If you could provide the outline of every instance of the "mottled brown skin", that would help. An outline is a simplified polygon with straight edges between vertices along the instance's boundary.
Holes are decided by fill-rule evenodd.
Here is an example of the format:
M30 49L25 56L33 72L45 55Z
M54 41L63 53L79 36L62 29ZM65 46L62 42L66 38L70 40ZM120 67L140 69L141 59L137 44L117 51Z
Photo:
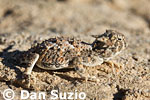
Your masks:
M108 60L113 57L119 53L124 49L125 49L127 45L126 42L124 35L116 31L112 30L106 30L106 32L104 34L100 35L94 35L93 37L97 38L96 39L93 43L92 45L93 51L97 52L100 57L106 59L104 60Z
M30 75L35 64L39 67L46 70L56 70L65 68L74 67L79 75L82 77L86 78L88 75L83 73L85 73L83 66L93 66L100 65L105 61L107 61L115 56L121 52L126 46L126 41L124 35L116 31L112 30L106 30L106 31L104 34L100 35L91 35L96 39L91 44L83 42L83 41L73 38L61 37L51 38L40 43L32 47L26 53L22 55L22 60L21 62L29 63L29 66L26 71L25 74Z
M37 66L43 69L52 70L62 69L63 68L70 67L69 65L72 63L75 58L83 56L83 52L87 52L85 51L91 52L92 50L91 46L84 43L81 43L83 42L79 40L75 40L74 38L56 37L58 38L51 38L47 40L42 42L43 43L36 45L38 46L33 47L29 50L30 52L39 54L39 58L37 62L36 61Z

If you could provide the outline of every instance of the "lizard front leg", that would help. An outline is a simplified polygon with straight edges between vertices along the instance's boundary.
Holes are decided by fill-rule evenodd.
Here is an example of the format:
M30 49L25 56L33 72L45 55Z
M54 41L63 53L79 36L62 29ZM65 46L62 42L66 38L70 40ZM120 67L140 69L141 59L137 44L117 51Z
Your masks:
M97 77L93 76L90 76L88 72L86 70L81 62L82 62L82 58L75 58L74 63L75 69L77 73L81 78L82 79L86 81L91 81L98 82L99 80L95 78Z
M111 67L113 73L115 74L119 73L119 72L122 67L123 66L115 62L109 61L105 61L104 64L106 64L110 67ZM109 72L107 69L104 71L108 73Z

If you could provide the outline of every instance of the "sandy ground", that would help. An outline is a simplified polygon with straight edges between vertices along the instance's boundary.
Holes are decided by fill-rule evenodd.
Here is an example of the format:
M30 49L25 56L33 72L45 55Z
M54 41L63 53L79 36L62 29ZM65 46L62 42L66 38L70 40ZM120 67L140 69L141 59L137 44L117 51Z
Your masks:
M3 96L4 90L9 88L15 91L15 100L20 100L20 91L25 89L31 92L37 92L41 91L46 92L47 96L45 97L49 100L50 95L50 91L54 90L58 90L61 92L86 92L86 100L150 100L150 10L150 0L0 0L0 94L0 99L3 100ZM20 82L23 73L25 69L24 67L18 64L14 63L13 56L16 53L29 49L33 43L42 41L51 37L60 36L73 36L88 42L92 42L93 38L89 35L96 34L100 34L104 33L106 29L114 29L122 33L126 36L128 44L128 48L118 56L111 61L118 63L121 66L120 69L115 68L111 68L111 66L106 64L105 63L99 66L92 68L88 68L89 74L97 76L100 81L98 82L93 82L89 81L85 82L81 82L78 75L76 74L74 70L50 71L43 70L39 68L35 67L33 70L31 79L32 79L31 85L28 89L25 84Z

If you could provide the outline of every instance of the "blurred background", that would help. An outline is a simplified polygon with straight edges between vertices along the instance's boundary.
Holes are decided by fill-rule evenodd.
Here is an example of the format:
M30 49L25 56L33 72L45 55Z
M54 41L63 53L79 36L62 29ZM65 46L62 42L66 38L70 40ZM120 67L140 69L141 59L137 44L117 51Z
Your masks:
M29 31L27 32L40 33L46 33L44 32L51 33L63 34L68 33L72 34L74 33L87 34L103 32L105 30L110 28L113 29L124 31L145 31L149 29L150 27L150 1L148 0L114 0L0 0L0 33L24 32Z
M150 94L150 73L150 53L150 0L0 0L0 59L1 63L0 68L0 80L6 81L10 81L12 78L16 78L16 73L13 69L9 69L9 61L5 66L2 60L10 57L9 53L6 51L10 44L15 43L15 45L8 51L23 50L28 50L32 44L55 36L60 36L60 35L73 37L72 36L77 37L88 42L92 42L93 38L89 35L102 34L108 29L113 29L118 31L124 34L126 38L128 43L128 47L121 57L117 61L123 60L125 67L121 72L120 76L113 76L103 77L99 75L99 79L103 80L98 86L92 83L87 83L73 86L71 82L70 83L71 78L64 79L61 77L55 76L59 81L55 82L54 76L43 71L34 71L33 74L34 76L39 75L37 83L43 82L44 86L38 85L38 86L34 84L32 85L35 90L38 87L42 89L51 90L48 88L55 87L59 87L62 83L65 84L62 88L67 88L66 91L76 89L86 92L90 100L134 100L149 100ZM6 87L5 83L1 88ZM130 92L126 93L127 89ZM7 67L9 71L5 70ZM51 79L53 79L52 81L48 81ZM48 77L50 77L47 82ZM127 99L122 99L124 97ZM10 70L12 71L10 74ZM71 74L68 72L70 76ZM143 91L145 92L138 92ZM74 76L74 74L71 75Z
M2 39L2 36L6 38L5 41L14 41L20 44L25 43L29 40L29 44L33 43L35 40L37 41L46 39L56 35L75 36L84 39L90 42L94 40L89 36L92 34L102 34L107 29L114 29L118 31L123 33L127 38L130 44L129 46L133 53L132 48L137 48L138 53L142 52L142 54L145 53L144 57L150 52L149 48L150 42L150 38L149 40L150 34L150 1L148 0L109 0L0 0L0 42L4 42L4 39ZM26 49L29 47L27 45Z

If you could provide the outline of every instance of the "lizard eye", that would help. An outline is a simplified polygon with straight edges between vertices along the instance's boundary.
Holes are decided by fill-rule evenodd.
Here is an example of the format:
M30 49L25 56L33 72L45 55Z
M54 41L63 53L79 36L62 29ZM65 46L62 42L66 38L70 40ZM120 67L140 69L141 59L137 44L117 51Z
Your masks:
M121 38L118 38L118 40L121 40Z

